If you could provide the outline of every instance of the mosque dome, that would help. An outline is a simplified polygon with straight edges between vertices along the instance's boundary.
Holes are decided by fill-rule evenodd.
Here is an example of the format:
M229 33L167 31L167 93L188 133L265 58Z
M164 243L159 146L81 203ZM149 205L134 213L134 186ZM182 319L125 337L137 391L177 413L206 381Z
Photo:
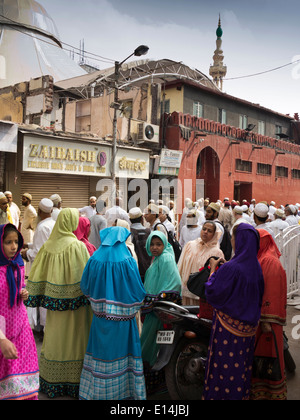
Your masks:
M55 82L86 74L86 72L75 62L70 58L68 53L63 49L55 23L44 8L39 3L34 0L0 0L0 88L12 85L45 75L49 75L53 76Z
M16 25L25 28L31 29L49 36L60 44L59 39L59 35L55 24L53 20L42 6L34 0L0 0L0 24L11 25Z

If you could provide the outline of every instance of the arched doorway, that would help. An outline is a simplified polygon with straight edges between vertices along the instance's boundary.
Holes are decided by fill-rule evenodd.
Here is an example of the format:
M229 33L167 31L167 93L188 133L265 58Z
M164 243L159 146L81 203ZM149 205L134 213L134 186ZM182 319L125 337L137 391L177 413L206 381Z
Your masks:
M218 156L216 152L210 147L206 147L200 152L197 162L197 170L196 174L197 179L204 180L204 198L209 198L212 203L219 199L220 183L220 161Z

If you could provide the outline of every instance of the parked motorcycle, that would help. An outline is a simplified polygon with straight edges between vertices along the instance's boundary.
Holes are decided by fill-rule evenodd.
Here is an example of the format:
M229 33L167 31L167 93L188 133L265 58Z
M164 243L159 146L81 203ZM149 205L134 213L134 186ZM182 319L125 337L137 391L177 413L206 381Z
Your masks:
M201 400L203 391L205 376L205 372L212 321L198 317L199 306L182 306L166 301L159 301L154 304L154 312L163 324L164 329L157 332L157 342L160 347L156 362L152 369L158 371L164 368L166 382L169 394L172 400ZM284 351L285 367L288 372L294 372L296 368L295 363L289 351L288 340L284 333Z
M198 318L199 306L192 307L188 306L184 307L167 301L160 301L155 303L154 308L154 312L164 325L164 329L157 332L157 343L160 344L160 348L156 363L153 367L154 372L165 368L165 374L166 382L169 394L172 400L201 400L204 385L205 375L205 367L207 358L211 327L212 321Z

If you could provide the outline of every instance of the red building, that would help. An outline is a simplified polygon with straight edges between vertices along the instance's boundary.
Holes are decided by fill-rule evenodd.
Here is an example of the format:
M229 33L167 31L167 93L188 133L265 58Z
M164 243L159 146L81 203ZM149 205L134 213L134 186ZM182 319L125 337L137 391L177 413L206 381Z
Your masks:
M202 197L209 197L212 202L227 197L238 200L246 199L250 201L253 197L258 201L275 201L277 205L291 203L295 204L300 201L300 145L290 140L288 141L265 136L232 126L178 112L174 112L161 118L164 136L163 140L164 146L170 149L183 151L182 162L178 177L182 184L188 179L192 180L192 199L196 200ZM203 195L198 196L199 192L196 192L196 180L203 180L204 188ZM182 196L182 203L186 197Z

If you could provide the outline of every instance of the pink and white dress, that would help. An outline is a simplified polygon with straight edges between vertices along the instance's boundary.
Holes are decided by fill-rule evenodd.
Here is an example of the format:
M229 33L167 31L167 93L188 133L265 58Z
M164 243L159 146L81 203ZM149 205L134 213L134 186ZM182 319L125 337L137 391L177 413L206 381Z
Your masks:
M9 360L5 359L0 350L0 400L37 400L39 388L39 372L37 352L34 337L28 320L27 311L23 301L14 304L12 308L10 307L9 290L6 275L7 266L0 266L0 329L5 334L6 338L14 344L18 353L18 359L14 360ZM22 288L25 288L24 275L24 267L21 267Z

